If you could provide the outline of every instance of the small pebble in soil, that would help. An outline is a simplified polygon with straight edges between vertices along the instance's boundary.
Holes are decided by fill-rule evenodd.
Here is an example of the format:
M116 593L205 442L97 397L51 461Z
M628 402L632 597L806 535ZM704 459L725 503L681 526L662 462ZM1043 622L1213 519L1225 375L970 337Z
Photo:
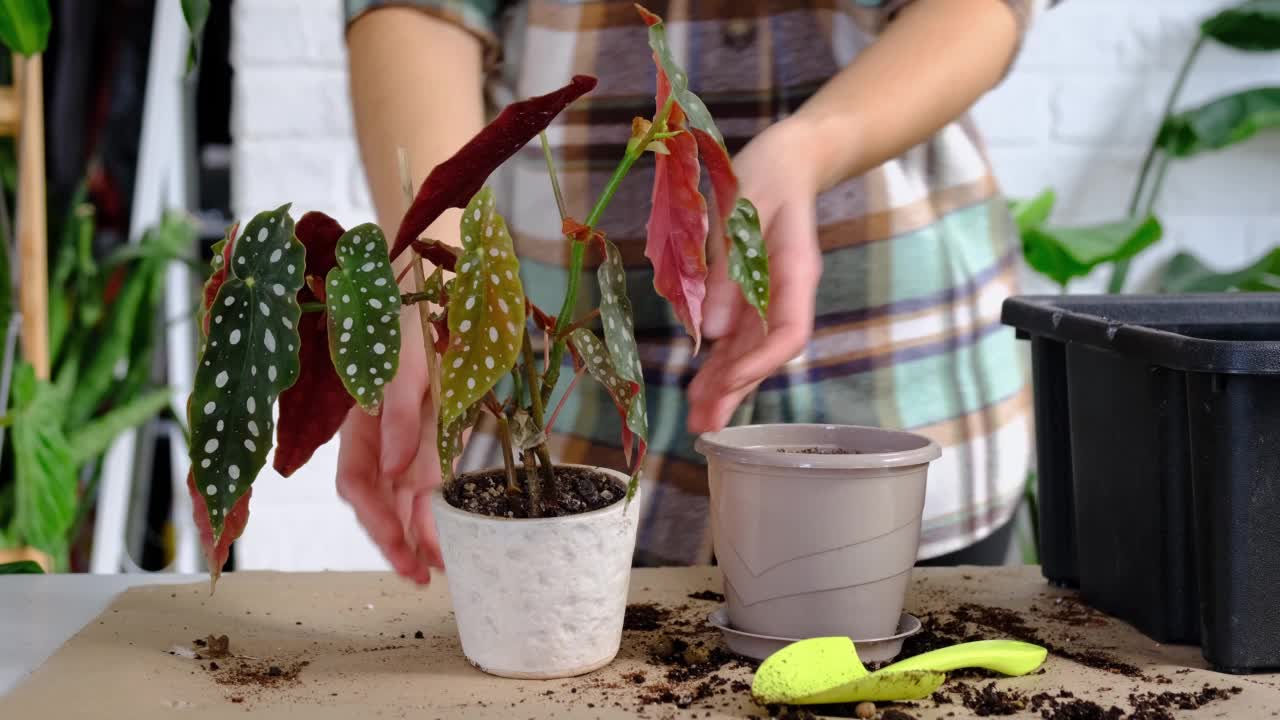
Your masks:
M283 675L283 670L279 666L273 665L268 668L268 675L271 677L279 677Z
M875 717L877 711L874 703L868 702L862 702L857 705L855 709L856 716L862 720L869 720Z
M208 669L212 671L217 671L220 667L217 662L212 662L212 660L209 664Z
M423 631L419 630L415 632L414 637L416 639L424 639L425 637Z

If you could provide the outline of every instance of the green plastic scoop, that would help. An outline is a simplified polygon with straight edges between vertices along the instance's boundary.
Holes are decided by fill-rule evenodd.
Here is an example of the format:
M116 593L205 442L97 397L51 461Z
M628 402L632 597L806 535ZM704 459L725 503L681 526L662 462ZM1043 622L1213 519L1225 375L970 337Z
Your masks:
M756 673L752 689L753 696L761 703L798 705L876 701L897 701L922 699L934 692L945 680L947 671L963 668L982 668L1008 675L1024 675L1038 668L1048 654L1045 648L1020 641L994 640L964 643L925 653L871 672L866 669L858 657L854 644L848 637L832 637L799 641L779 650L764 661Z

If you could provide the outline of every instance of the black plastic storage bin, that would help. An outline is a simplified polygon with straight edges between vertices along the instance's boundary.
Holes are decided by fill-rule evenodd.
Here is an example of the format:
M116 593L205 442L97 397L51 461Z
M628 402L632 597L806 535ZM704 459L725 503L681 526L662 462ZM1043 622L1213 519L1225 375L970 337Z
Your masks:
M1078 586L1087 603L1130 622L1160 642L1199 643L1207 660L1218 670L1239 673L1280 667L1280 293L1170 296L1065 296L1012 298L1004 303L1003 322L1031 341L1036 428L1041 552L1044 576L1056 584Z

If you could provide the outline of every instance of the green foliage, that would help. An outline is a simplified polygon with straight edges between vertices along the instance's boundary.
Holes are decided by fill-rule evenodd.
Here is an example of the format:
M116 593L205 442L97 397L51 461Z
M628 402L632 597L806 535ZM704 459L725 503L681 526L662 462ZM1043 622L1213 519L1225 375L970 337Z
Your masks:
M43 574L43 570L39 564L33 561L28 560L0 564L0 575L25 574Z
M328 319L328 338L332 362L347 391L367 413L376 414L381 406L385 385L397 372L400 349L399 324L401 303L395 276L388 258L385 236L376 224L369 223L350 229L339 239L336 250L337 265L328 274L326 282L326 304Z
M1250 0L1241 4L1223 11L1204 22L1201 27L1202 34L1233 48L1248 51L1280 51L1280 0Z
M482 398L514 367L521 348L525 324L525 297L513 244L504 219L496 212L492 190L485 188L475 196L464 211L462 222L462 253L458 259L448 305L449 345L442 360L440 426L444 430L468 408Z
M1087 275L1099 265L1131 258L1159 240L1162 234L1161 224L1153 217L1080 227L1051 227L1047 222L1053 208L1054 198L1052 191L1046 191L1030 201L1012 203L1011 208L1022 239L1024 257L1031 267L1064 287L1071 279Z
M54 383L38 382L29 366L18 364L12 396L12 447L14 459L14 482L1 491L0 546L32 545L48 553L57 568L66 566L69 545L92 497L92 484L84 491L77 490L81 467L94 462L118 435L151 419L168 405L171 395L164 389L147 390L153 352L161 329L157 316L162 300L164 273L171 259L194 245L194 229L184 216L170 213L137 244L99 264L92 254L93 212L78 195L60 241L56 246L51 276L50 313ZM12 302L7 294L0 297L0 304Z
M1159 131L1155 136L1129 204L1131 219L1089 227L1045 229L1053 204L1053 191L1047 191L1033 200L1011 204L1021 235L1025 259L1031 267L1064 286L1071 278L1086 274L1101 263L1115 266L1109 291L1122 292L1130 259L1159 240L1163 232L1157 219L1151 215L1170 159L1186 158L1236 145L1265 130L1280 128L1280 87L1253 88L1217 98L1195 108L1175 113L1173 109L1206 38L1244 51L1280 51L1280 0L1249 0L1210 17L1201 25L1202 39L1194 45L1171 90ZM1188 254L1176 256L1162 272L1161 288L1168 292L1190 292L1192 288L1271 289L1269 255L1244 269L1227 273L1216 273Z
M296 296L303 283L304 248L294 235L294 224L286 206L254 216L234 246L226 278L209 310L211 321L206 342L202 349L188 412L192 439L190 453L195 485L203 494L215 545L220 538L226 513L244 496L264 464L272 441L274 404L279 393L293 384L299 371L297 322L301 312Z
M1248 90L1216 99L1199 107L1172 115L1164 121L1157 140L1158 146L1172 157L1187 158L1204 152L1222 149L1241 142L1264 130L1280 128L1280 87L1267 87Z
M739 198L728 221L729 259L729 276L739 285L747 302L756 309L760 316L766 323L769 301L769 260L761 229L758 212L752 203L745 198Z
M1248 292L1280 292L1280 248L1275 248L1245 267L1234 271L1216 272L1190 253L1179 253L1166 264L1160 277L1160 291L1168 293L1207 293L1241 291Z
M43 52L47 46L51 25L51 21L48 0L0 0L0 41L12 51L27 56Z
M77 499L77 469L72 460L70 445L64 432L63 415L66 399L63 390L45 382L38 381L30 364L22 363L16 367L13 382L14 422L11 433L14 456L16 499L9 541L34 547L53 558L59 569L65 565L70 531L74 523Z
M1046 189L1034 198L1027 200L1014 200L1010 202L1010 208L1020 233L1039 228L1047 223L1054 207L1056 202L1056 193L1051 189Z
M696 94L689 90L687 73L678 65L667 42L664 23L656 16L646 10L640 9L641 15L649 25L648 40L656 62L665 74L671 84L671 95L684 111L690 126L704 131L711 135L720 145L724 146L724 139L705 104Z
M190 40L188 54L188 73L197 67L202 44L204 30L210 11L210 0L181 0L182 11L190 33Z
M149 391L131 398L81 427L69 429L69 442L72 462L77 466L89 461L105 452L116 436L129 429L139 426L170 406L172 392L168 388L163 388Z

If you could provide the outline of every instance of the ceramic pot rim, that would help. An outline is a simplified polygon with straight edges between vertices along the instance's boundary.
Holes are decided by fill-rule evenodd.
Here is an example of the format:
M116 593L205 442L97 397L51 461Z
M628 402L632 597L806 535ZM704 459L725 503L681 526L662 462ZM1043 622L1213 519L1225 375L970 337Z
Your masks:
M902 468L924 465L941 457L941 447L929 438L914 433L865 426L826 424L759 424L733 427L699 436L695 442L695 449L704 456L745 464L784 468L846 470ZM902 448L883 452L861 452L857 454L810 454L777 452L778 445L821 445L843 435L853 437L877 437ZM756 439L763 435L796 437L810 434L811 439L788 442L761 443Z

